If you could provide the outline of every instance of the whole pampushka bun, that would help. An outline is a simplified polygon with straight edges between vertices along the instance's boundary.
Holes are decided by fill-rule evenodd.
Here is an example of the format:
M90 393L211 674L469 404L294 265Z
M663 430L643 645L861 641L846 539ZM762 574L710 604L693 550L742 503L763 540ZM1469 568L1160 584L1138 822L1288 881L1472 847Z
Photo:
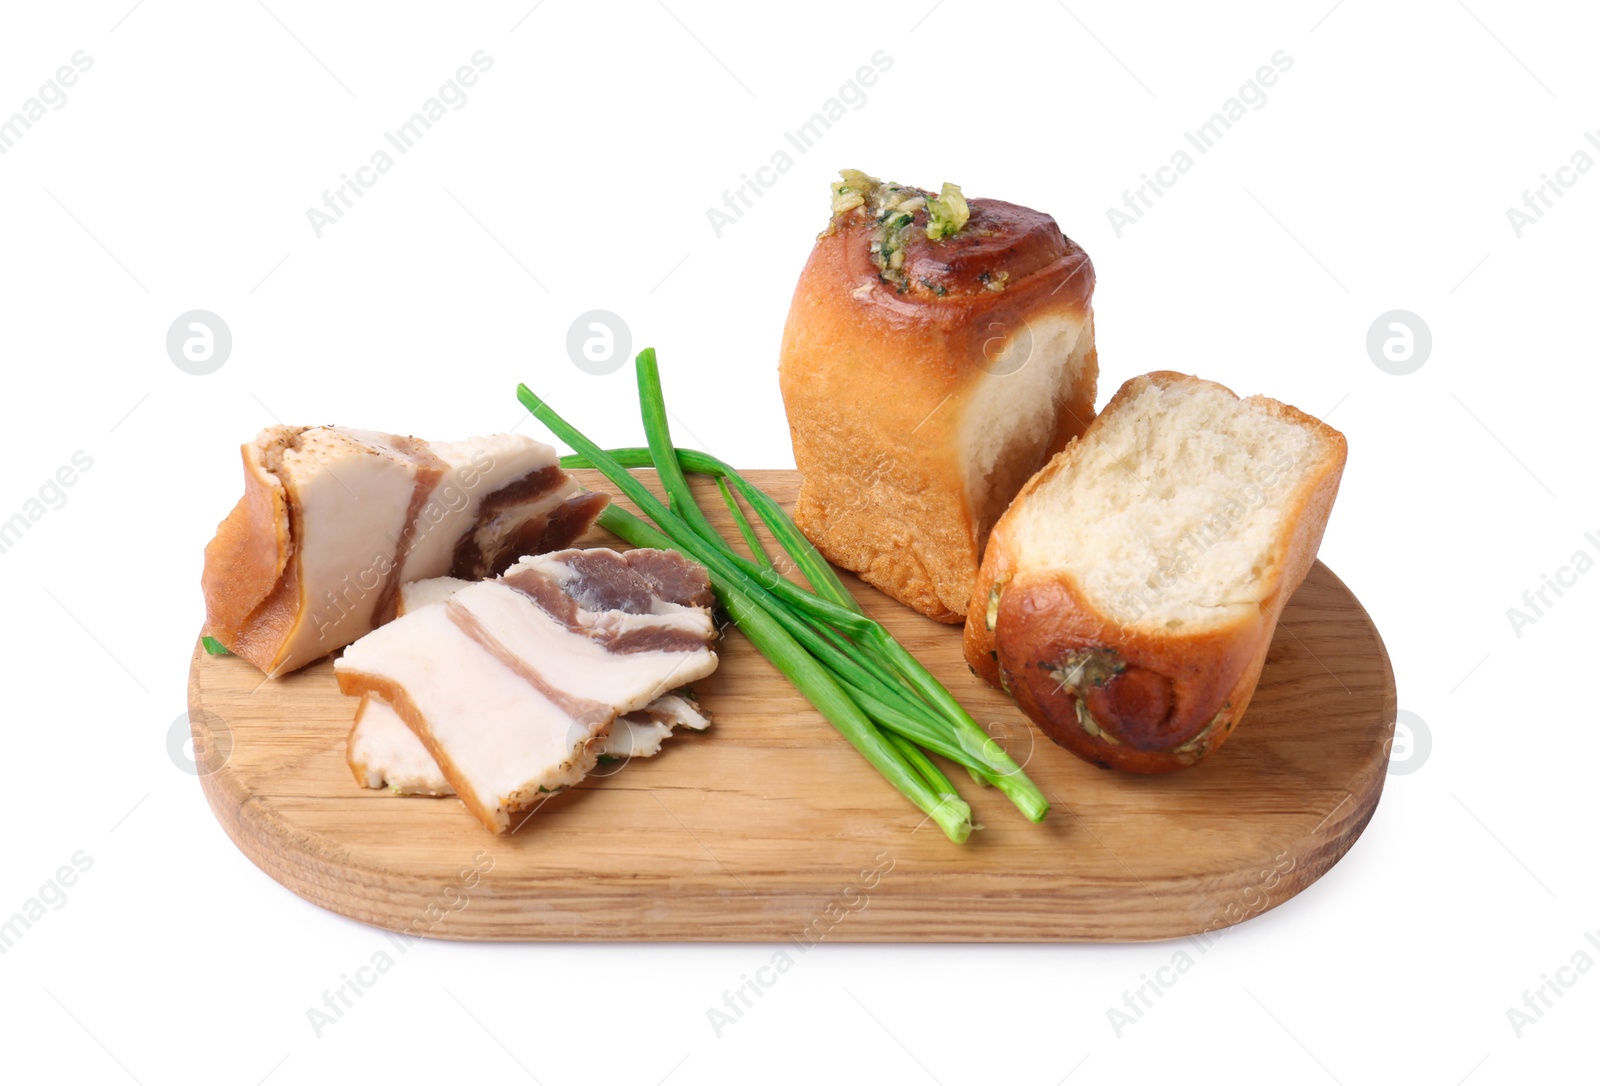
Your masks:
M939 195L846 171L833 190L834 215L814 246L796 287L782 341L780 381L802 483L794 519L823 555L905 604L942 622L962 621L989 531L1022 485L1093 418L1097 371L1091 303L1095 272L1087 255L1044 213L999 200L966 199L950 184Z

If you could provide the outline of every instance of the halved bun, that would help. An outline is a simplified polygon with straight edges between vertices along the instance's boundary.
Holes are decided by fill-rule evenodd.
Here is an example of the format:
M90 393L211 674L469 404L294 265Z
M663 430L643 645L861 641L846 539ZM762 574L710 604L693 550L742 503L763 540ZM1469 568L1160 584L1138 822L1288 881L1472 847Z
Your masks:
M1309 416L1266 397L1239 398L1220 384L1160 371L1128 381L1084 434L1028 483L996 526L975 587L964 636L967 661L980 676L1005 689L1050 738L1103 768L1162 773L1192 765L1220 746L1237 725L1254 691L1280 613L1314 561L1347 457L1344 435Z

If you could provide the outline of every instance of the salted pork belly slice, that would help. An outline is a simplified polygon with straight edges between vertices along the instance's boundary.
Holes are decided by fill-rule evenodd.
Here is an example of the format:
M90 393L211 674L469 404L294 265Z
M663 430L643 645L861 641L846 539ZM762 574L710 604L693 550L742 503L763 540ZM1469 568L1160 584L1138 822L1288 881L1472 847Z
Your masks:
M451 576L441 576L409 582L401 587L397 611L397 615L401 615L431 604L442 602L452 596L460 589L472 582L462 578Z
M456 794L429 752L394 709L379 696L369 694L361 698L347 744L347 761L360 785L404 795L446 796ZM677 726L703 732L711 723L691 691L685 690L663 695L642 708L616 718L599 752L598 758L627 759L653 756ZM403 584L400 594L399 615L445 601L471 582L455 577L440 577Z
M348 761L357 781L364 787L387 790L398 795L452 796L456 793L421 740L385 700L370 694L361 698L347 748ZM711 721L691 694L674 694L660 696L642 709L617 717L598 752L598 760L650 757L659 752L663 742L678 726L700 731L707 729Z
M455 442L437 442L350 428L277 426L265 430L242 448L246 492L207 546L202 582L207 608L206 632L272 677L284 675L346 645L394 616L401 584L447 574L476 578L495 574L523 554L569 546L606 504L604 496L585 492L560 468L554 448L519 435L501 434Z
M656 698L642 709L620 716L614 724L600 756L618 759L650 757L660 752L663 740L670 736L677 726L704 732L712 722L691 691L685 690Z
M347 760L359 784L374 789L386 788L400 795L453 796L455 792L427 748L387 701L369 693L361 698L347 744Z
M334 667L344 693L381 699L399 716L432 759L448 785L492 832L506 832L515 816L535 805L540 794L576 785L604 752L617 718L643 709L681 686L711 674L718 661L710 646L717 635L707 572L672 551L627 551L567 550L520 560L498 579L459 586L447 599L410 611L351 644Z

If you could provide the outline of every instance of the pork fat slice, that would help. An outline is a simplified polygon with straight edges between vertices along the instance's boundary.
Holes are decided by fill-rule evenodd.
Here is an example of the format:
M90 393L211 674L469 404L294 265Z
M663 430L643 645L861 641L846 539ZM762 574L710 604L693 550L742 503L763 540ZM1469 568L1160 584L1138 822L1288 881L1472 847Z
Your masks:
M348 428L279 426L266 429L242 449L246 491L208 546L202 580L207 607L207 633L273 677L281 676L341 648L394 616L399 587L407 582L452 573L470 579L493 575L521 554L569 546L606 504L603 496L583 493L559 465L555 449L528 438L506 433L456 442L436 442Z
M387 788L396 794L438 796L455 795L431 754L390 705L380 698L370 694L361 699L347 745L347 760L359 784L374 789ZM691 696L664 694L642 709L616 718L598 757L627 758L651 756L659 752L662 743L677 726L704 731L711 723ZM405 584L400 591L400 615L446 600L471 582L451 577L439 577Z
M461 586L445 600L410 611L352 644L334 667L344 693L381 699L404 721L455 793L493 833L511 829L513 816L537 804L539 794L576 785L604 752L617 717L641 710L674 689L710 674L716 667L710 585L705 570L672 551L566 550L521 560L498 579Z
M380 698L370 694L361 699L348 743L348 760L358 782L366 788L387 789L399 795L452 796L456 793L425 746L394 709ZM709 727L710 721L694 700L681 694L667 694L654 700L643 709L616 718L598 756L622 759L651 756L659 752L663 741L679 726L699 731Z

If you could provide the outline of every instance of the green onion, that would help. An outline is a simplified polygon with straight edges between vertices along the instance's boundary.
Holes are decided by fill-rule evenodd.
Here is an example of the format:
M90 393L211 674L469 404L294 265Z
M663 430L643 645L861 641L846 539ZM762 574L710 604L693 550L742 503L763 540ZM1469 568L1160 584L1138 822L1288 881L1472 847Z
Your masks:
M946 182L942 187L940 195L927 201L929 220L926 230L926 237L931 240L939 240L959 232L969 219L970 210L959 186Z
M808 598L799 586L770 577L765 584L769 591L816 615L839 614L826 606L830 601L860 615L860 608L833 569L802 534L784 509L721 460L701 452L678 448L677 457L681 469L729 481L752 506L818 594L829 597L823 600ZM956 746L989 767L985 772L968 763L988 783L999 786L1032 821L1040 821L1048 811L1048 801L997 744L923 667L878 624L865 620L874 627L872 642L887 646L903 671L895 682L902 687L917 687L928 693L959 738ZM610 450L607 455L626 468L654 466L650 449L633 447ZM583 455L568 455L560 461L566 468L592 468L597 465ZM858 663L869 667L874 661L863 657ZM823 627L824 636L832 632Z
M752 485L724 462L703 452L678 448L678 461L684 471L727 480L752 507L816 592L833 602L860 611L859 606L835 572L776 501ZM654 467L651 449L632 447L609 450L608 455L625 468ZM580 454L561 458L561 466L569 468L595 468L594 464Z
M739 504L729 488L725 478L717 477L716 482L724 502L757 563L765 570L774 569L773 564Z
M598 523L633 545L675 549L708 567L718 602L751 641L896 788L957 842L965 840L972 828L969 808L925 751L950 759L980 782L997 786L1033 822L1043 818L1049 807L1042 793L932 675L876 621L865 615L842 581L777 502L714 456L673 446L654 350L646 349L635 361L647 447L604 451L580 433L524 385L517 388L520 402L575 452L562 466L597 468L655 524L611 505ZM713 477L752 558L739 554L705 517L688 486L686 471ZM810 585L810 591L779 575L734 493L749 505ZM667 497L665 504L627 470L654 466Z
M971 833L970 807L933 791L916 773L890 741L886 740L832 676L763 609L737 588L713 574L712 583L718 601L749 641L779 669L878 771L941 827L951 841L964 842ZM611 504L602 514L597 523L635 546L678 550L692 557L700 556L621 508ZM565 421L546 409L546 414L535 414L558 434Z
M224 646L221 642L209 636L202 636L202 642L203 646L208 654L213 656L224 655L231 655L230 650Z

